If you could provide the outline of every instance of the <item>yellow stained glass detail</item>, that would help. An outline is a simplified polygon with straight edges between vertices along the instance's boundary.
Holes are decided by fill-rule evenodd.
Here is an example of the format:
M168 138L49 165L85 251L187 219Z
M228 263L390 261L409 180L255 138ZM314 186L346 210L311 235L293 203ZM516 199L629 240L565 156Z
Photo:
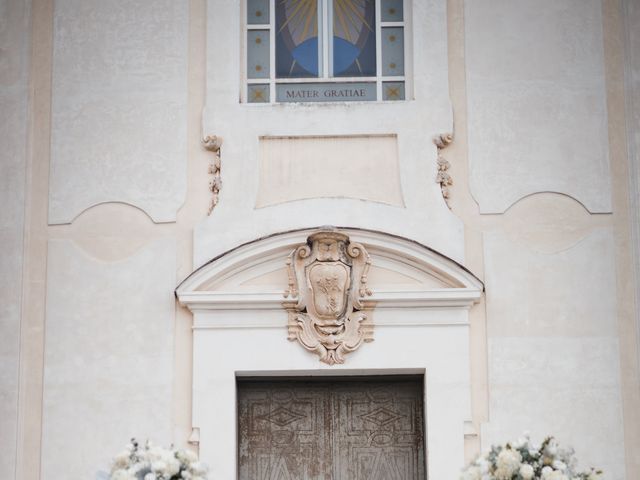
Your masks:
M265 96L265 90L263 89L252 89L252 100L253 102L264 101L266 100Z
M334 34L343 38L352 43L355 42L363 25L370 31L373 31L371 26L366 20L364 16L366 0L335 0L334 5Z
M317 36L318 32L317 11L318 7L317 0L279 0L285 7L287 12L286 21L279 27L278 34L288 26L292 38L297 45L310 38Z
M386 91L387 95L387 99L398 99L400 95L399 91L399 87L388 87Z

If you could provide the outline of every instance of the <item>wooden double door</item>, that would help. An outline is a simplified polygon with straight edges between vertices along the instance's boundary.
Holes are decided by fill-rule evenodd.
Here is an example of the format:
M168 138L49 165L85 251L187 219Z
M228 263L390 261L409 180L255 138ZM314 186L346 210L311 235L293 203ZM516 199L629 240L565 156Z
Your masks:
M295 380L243 380L238 382L238 468L240 480L423 480L425 476L423 401L423 381L419 377L363 378L344 377L340 379L311 381Z

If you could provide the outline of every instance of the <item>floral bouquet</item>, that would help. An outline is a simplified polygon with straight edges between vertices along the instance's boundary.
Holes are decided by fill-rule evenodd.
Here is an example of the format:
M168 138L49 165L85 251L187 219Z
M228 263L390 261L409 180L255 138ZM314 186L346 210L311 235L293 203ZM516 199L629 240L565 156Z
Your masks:
M589 471L580 472L576 471L576 462L573 449L561 449L553 437L547 437L539 446L530 442L529 436L525 433L524 437L515 442L492 447L488 453L479 457L463 471L459 480L601 480L602 471L593 468Z
M172 449L167 449L153 445L148 440L142 447L134 437L124 451L117 455L114 460L108 480L206 480L207 474L207 468L199 462L196 455L190 451L179 451Z

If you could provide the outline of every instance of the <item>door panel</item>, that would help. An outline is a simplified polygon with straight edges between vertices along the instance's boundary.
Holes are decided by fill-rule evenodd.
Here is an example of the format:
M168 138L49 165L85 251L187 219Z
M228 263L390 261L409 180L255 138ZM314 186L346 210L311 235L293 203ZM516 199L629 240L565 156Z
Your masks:
M347 480L411 480L424 478L424 459L422 431L422 386L415 382L359 382L355 384L337 384L331 391L335 425L334 441L334 458L336 479Z
M328 480L333 478L325 473L331 471L331 430L326 427L331 423L328 389L327 385L286 383L276 383L272 384L257 382L238 385L239 411L239 478L255 480Z
M238 432L239 438L238 461L240 480L421 480L425 478L423 427L422 379L363 380L299 381L295 380L243 381L238 383Z

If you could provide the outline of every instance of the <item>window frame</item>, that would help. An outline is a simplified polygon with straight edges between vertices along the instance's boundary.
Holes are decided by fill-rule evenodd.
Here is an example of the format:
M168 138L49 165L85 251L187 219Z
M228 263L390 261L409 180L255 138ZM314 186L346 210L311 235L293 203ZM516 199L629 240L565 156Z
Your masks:
M333 0L318 0L321 27L319 31L319 57L322 61L322 75L317 77L291 78L276 78L276 21L275 6L277 0L269 0L269 23L257 24L248 24L248 0L242 0L240 9L241 17L241 54L240 103L253 106L260 105L277 105L287 103L311 103L303 100L298 102L277 102L276 97L277 84L319 84L376 83L376 100L351 101L347 103L392 103L411 101L413 91L411 53L411 32L412 4L411 0L402 0L403 8L403 20L390 22L381 20L381 4L383 0L375 0L376 76L356 77L330 77L331 50L327 38L331 38L332 31L331 13L329 5ZM383 76L382 71L382 28L403 28L403 49L404 75L394 76ZM248 32L253 30L262 31L269 30L269 77L250 79L247 72L248 58ZM384 82L404 82L404 99L392 100L383 100L383 86ZM248 98L249 85L269 85L269 102L250 102ZM316 105L346 102L345 101L312 102Z

